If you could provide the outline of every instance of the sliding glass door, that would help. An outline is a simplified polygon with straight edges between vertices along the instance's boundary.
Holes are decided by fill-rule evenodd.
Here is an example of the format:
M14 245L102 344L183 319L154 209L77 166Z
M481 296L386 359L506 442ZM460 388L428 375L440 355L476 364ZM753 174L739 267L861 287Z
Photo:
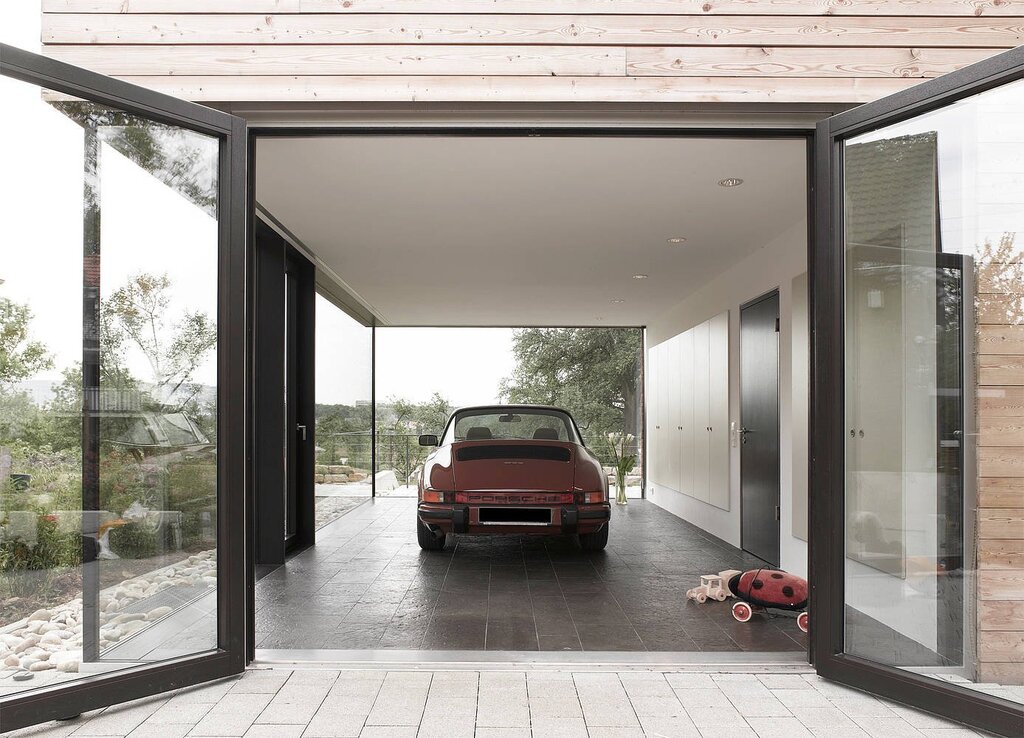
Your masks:
M1024 273L1024 48L827 120L818 128L817 246L815 256L815 421L827 433L814 439L814 508L815 660L821 674L1006 735L1024 732Z
M0 217L0 528L0 726L2 731L237 672L244 666L243 492L245 444L244 413L244 122L3 45L0 96L3 100Z

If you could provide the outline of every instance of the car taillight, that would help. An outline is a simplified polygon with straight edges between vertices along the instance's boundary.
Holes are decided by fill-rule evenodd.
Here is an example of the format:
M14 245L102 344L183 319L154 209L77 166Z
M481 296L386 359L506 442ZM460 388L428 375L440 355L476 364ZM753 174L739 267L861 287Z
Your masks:
M582 502L585 504L593 504L605 502L605 496L603 492L599 491L597 492L584 492L582 496Z
M422 498L423 502L440 503L445 502L445 493L441 491L428 489L423 491Z

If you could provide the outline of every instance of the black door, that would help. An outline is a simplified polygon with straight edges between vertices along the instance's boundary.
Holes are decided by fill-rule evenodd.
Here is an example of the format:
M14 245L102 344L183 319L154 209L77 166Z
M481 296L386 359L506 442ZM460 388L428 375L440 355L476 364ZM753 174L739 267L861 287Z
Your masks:
M246 461L245 197L246 127L241 119L0 44L0 86L5 132L0 168L6 181L18 183L0 202L4 236L4 321L13 314L26 333L13 374L8 356L0 383L4 397L17 396L23 414L41 419L34 430L6 423L0 441L1 578L6 587L0 625L6 635L24 639L29 617L60 623L61 640L45 663L26 658L7 671L0 706L0 733L241 672L245 663L245 588L244 539Z
M779 342L778 338L779 294L775 291L741 307L740 320L741 543L743 549L773 566L778 566L780 561L780 449L779 426Z
M813 311L811 474L812 647L816 669L826 677L1002 735L1024 736L1019 606L1024 573L994 552L1019 549L1021 531L991 524L1006 519L1005 507L1024 507L1021 439L1010 429L1019 425L1019 388L1024 382L1020 352L1024 275L1019 266L1024 233L1024 46L833 117L818 125L815 148L815 236L811 259Z

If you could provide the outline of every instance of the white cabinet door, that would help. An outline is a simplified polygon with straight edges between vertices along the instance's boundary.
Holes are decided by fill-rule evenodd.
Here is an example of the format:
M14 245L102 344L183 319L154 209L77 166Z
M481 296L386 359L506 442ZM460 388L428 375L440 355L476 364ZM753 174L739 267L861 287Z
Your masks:
M710 335L710 321L705 321L693 329L693 418L692 425L694 437L693 442L694 455L693 462L693 487L692 496L705 502L709 501L710 479L710 403L709 399L710 385L710 356L709 351Z
M659 455L659 436L657 431L660 424L660 407L656 399L658 395L657 389L660 375L660 369L657 358L659 353L658 346L653 346L648 349L645 370L646 385L645 390L646 414L646 460L649 485L653 482L661 483L657 462Z
M659 476L658 483L663 486L670 486L670 471L668 461L670 454L670 442L675 438L670 433L671 420L669 410L668 392L671 379L669 365L669 342L663 342L660 346L659 363L661 369L658 387L658 403L661 409L658 433L659 458L658 462Z
M680 474L679 442L681 427L681 409L680 354L681 336L675 336L668 342L666 370L666 376L668 384L667 396L668 408L668 428L666 436L666 466L667 486L677 491L681 489L679 482Z
M693 384L694 370L694 338L692 330L679 335L680 411L677 452L679 459L679 491L692 496L694 479L694 430L693 426L694 410L694 388Z
M729 473L730 469L729 430L729 313L725 312L715 316L710 320L709 341L709 428L709 500L712 505L729 510Z

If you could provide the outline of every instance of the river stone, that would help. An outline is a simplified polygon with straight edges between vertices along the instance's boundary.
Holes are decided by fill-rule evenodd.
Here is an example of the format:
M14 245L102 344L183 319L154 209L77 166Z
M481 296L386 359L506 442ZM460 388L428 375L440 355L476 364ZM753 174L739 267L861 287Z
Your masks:
M39 637L35 635L29 635L17 646L14 649L14 653L18 654L22 653L35 646L39 641Z
M55 668L54 665L49 663L49 661L37 661L29 666L28 670L32 672L36 672L43 671Z
M146 615L146 620L153 621L165 616L171 612L172 608L168 606L162 606L149 611Z
M17 655L11 654L4 659L3 662L4 665L10 667L16 667L20 665L20 660Z
M28 618L29 622L42 620L43 621L49 621L53 616L52 612L46 609L39 609L31 614Z
M113 618L111 622L115 624L138 620L144 620L146 616L145 613L124 613Z
M13 675L12 680L18 682L31 680L34 676L34 674L26 671L22 671Z

